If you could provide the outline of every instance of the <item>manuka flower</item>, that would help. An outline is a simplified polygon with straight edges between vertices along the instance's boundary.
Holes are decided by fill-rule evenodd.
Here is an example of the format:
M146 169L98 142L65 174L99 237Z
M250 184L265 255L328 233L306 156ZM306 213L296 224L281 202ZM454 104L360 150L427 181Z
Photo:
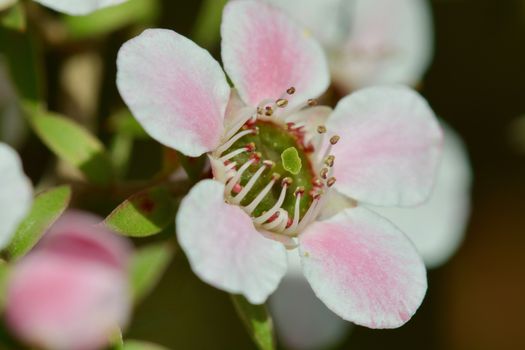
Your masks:
M60 218L32 251L15 264L9 276L6 300L6 323L23 342L41 349L66 350L74 349L83 350L99 349L108 344L111 338L118 334L120 328L126 324L130 310L130 299L127 272L130 252L130 248L124 239L109 232L98 224L101 220L88 214L77 212L67 212Z
M86 15L99 9L120 4L128 0L33 0L47 7L60 12L71 15ZM0 11L12 5L18 1L16 0L0 0Z
M208 154L215 178L199 182L182 201L177 218L177 235L195 273L211 285L229 292L243 294L251 303L260 304L276 289L287 268L286 248L300 255L303 272L318 297L333 311L344 319L373 328L389 328L401 326L412 316L422 301L427 287L424 264L409 239L389 221L365 208L362 204L408 206L423 202L430 192L438 163L442 139L441 130L428 104L414 91L399 85L365 89L342 99L333 112L329 107L317 106L313 98L322 94L329 84L328 68L321 48L308 32L300 29L278 10L256 1L240 0L229 3L224 10L222 28L222 61L235 90L230 88L219 64L205 51L184 37L167 30L149 30L125 44L119 52L117 83L121 94L139 122L158 141L189 156Z
M33 192L31 183L24 173L22 167L21 161L17 153L8 145L0 142L0 182L2 185L0 188L0 223L0 249L3 249L10 241L20 223L28 213L31 207L33 199Z

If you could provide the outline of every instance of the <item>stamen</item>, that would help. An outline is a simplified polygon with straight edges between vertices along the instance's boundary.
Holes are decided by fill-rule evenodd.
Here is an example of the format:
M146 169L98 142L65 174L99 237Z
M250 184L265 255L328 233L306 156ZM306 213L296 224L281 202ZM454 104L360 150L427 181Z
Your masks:
M286 90L287 94L292 95L294 94L296 90L295 87L291 86L293 87L290 87L290 88Z
M309 208L303 217L298 226L296 229L296 232L301 232L312 220L314 218L313 215L316 210L316 208L318 205L321 197L317 196L319 197L314 198Z
M246 213L251 214L260 203L270 191L273 186L275 183L280 177L280 175L276 173L272 174L272 179L251 203L244 208Z
M290 186L288 184L284 183L282 187L280 195L277 201L273 207L265 213L258 217L253 219L253 222L260 225L267 221L267 220L275 214L275 212L279 210L284 202L288 186Z
M330 138L330 143L333 145L337 144L340 139L340 136L336 135Z
M308 106L312 107L317 105L318 103L318 101L314 99L309 99L307 102Z
M245 124L251 119L255 118L256 120L256 115L254 115L254 112L252 108L244 108L247 109L242 111L241 116L238 121L235 122L229 129L225 136L225 139L228 140L238 132L241 127Z
M321 125L317 127L317 131L319 134L323 134L327 132L327 128L323 125Z
M241 167L237 172L234 177L233 177L228 181L226 185L225 190L226 195L230 194L233 188L239 181L242 175L248 168L250 166L256 161L252 159L251 159L241 166Z
M328 179L327 182L327 186L330 187L334 185L336 181L336 178L334 177L332 177Z
M273 115L273 108L270 106L266 106L265 109L265 115L269 117Z
M288 104L288 100L286 99L281 98L276 101L276 105L280 108L285 108Z
M232 158L240 154L248 151L248 149L247 147L244 147L237 149L218 159L223 162Z
M322 168L320 172L320 177L325 180L328 178L328 174L329 170L328 168Z
M264 228L268 230L272 230L283 225L283 221L286 224L288 220L288 214L285 209L280 208L277 213L278 213L278 215L276 219L270 222L263 225ZM279 229L275 231L279 232Z
M247 135L256 133L255 132L255 130L251 129L248 130L242 131L237 134L231 138L225 143L219 147L217 148L216 152L218 155L222 155L222 153L228 149L237 141L241 138Z
M255 183L267 168L264 164L257 171L250 179L246 185L244 187L240 193L231 200L231 203L239 205L244 198L249 192L251 190Z
M335 156L331 155L330 154L327 158L326 156L325 162L324 162L326 166L331 167L333 167L335 159Z
M304 192L304 188L302 188L302 192L300 188L298 188L295 193L296 193L296 199L294 211L294 216L293 220L291 224L283 233L287 235L291 235L294 234L299 222L300 214L300 201Z

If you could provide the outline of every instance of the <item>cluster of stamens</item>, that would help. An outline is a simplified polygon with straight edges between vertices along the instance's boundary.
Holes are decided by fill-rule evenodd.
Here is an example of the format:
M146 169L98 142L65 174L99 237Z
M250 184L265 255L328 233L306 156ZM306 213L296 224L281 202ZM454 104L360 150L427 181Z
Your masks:
M326 143L328 136L327 129L324 125L320 125L312 132L305 129L308 121L297 119L297 112L305 108L316 106L318 101L311 99L297 107L289 108L289 97L295 93L295 87L288 88L285 95L274 101L270 100L262 101L255 111L240 116L238 121L226 132L226 141L212 154L224 167L225 199L228 203L240 206L252 219L256 227L279 234L296 237L308 223L312 222L317 216L325 199L326 190L333 186L336 180L332 175L335 157L330 154L331 147L339 141L339 136L331 136ZM314 173L309 191L306 191L305 186L297 185L292 192L287 191L295 186L292 177L288 176L281 179L282 175L274 171L276 165L275 161L263 158L262 153L257 151L257 145L253 142L249 142L240 147L231 147L240 144L241 139L249 135L258 135L259 129L257 125L257 121L272 122L283 127L297 142L298 146L304 154L308 154L311 161L308 165ZM278 197L272 207L258 214L254 213L259 205L276 185L281 187ZM290 213L282 207L289 192L294 196L295 204ZM250 193L255 192L254 187L262 177L269 180L262 189L258 188L259 193ZM257 169L242 186L241 179L249 168L255 169L257 165ZM301 214L301 200L308 194L309 201L307 209ZM244 153L248 154L247 160L241 165L234 159ZM249 193L253 199L248 203L243 202Z

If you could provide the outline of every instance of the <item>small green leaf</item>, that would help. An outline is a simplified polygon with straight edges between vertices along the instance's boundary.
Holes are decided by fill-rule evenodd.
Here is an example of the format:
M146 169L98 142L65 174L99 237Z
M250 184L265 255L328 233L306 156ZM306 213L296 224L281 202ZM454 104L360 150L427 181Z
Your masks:
M302 165L301 159L297 150L295 147L289 147L282 152L281 157L282 163L284 169L292 174L296 175L300 172Z
M4 57L9 68L9 74L13 81L17 91L17 95L23 100L38 104L43 100L43 89L45 77L43 66L43 56L40 43L37 36L33 35L29 32L19 32L0 28L0 53Z
M169 223L173 222L175 215L175 202L166 187L162 186L158 186L143 191L133 195L121 204L106 218L105 223L107 227L123 235L133 237L144 237L153 235L162 231Z
M20 225L7 249L7 253L11 259L17 259L27 254L40 239L46 231L60 216L67 207L71 198L71 189L67 186L61 186L46 191L37 195L30 212Z
M117 6L108 7L97 11L91 14L83 16L64 16L64 23L72 39L83 39L103 35L132 24L148 24L154 21L160 13L159 1L155 0L130 0Z
M131 276L130 276L133 293L133 298L136 304L137 303L150 293L158 283L168 266L173 256L174 252L173 248L168 243L161 243L159 244L152 244L137 251L133 257L131 267Z
M147 342L134 340L128 340L124 342L123 350L168 350L168 349L159 345Z
M104 186L109 184L112 180L112 168L109 156L106 153L103 145L98 139L77 123L71 120L56 114L51 113L26 105L25 109L29 116L31 124L39 137L58 157L69 163L79 169L91 183Z
M251 305L243 296L237 295L231 295L232 301L239 316L243 322L250 335L260 350L271 350L275 349L275 343L273 329L273 323L265 305Z
M26 19L25 12L24 8L21 3L17 3L12 6L4 12L0 14L0 24L6 28L11 29L18 31L24 31L26 28Z

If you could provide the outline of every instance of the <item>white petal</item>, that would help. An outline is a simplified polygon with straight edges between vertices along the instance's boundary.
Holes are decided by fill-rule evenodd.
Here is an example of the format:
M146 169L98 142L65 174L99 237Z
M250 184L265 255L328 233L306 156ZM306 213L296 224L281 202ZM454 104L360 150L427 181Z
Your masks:
M304 274L315 293L332 311L348 321L371 328L396 328L407 322L417 310L423 300L427 287L425 267L415 248L407 237L387 220L363 207L358 207L345 210L327 220L312 223L299 237L301 257Z
M459 137L449 128L445 127L445 136L443 154L434 189L428 201L420 206L411 208L373 207L373 210L388 218L402 229L412 240L425 260L427 267L436 267L446 262L458 248L463 239L470 211L470 189L472 176L466 151Z
M230 89L220 65L213 59L209 53L188 39L170 30L158 29L149 29L124 44L119 52L117 62L117 85L123 98L137 119L149 134L158 141L189 156L198 156L217 147L223 133L224 114L230 97Z
M254 227L251 219L240 207L224 203L224 185L214 180L204 180L197 184L182 201L177 216L177 236L180 244L189 259L192 269L201 279L215 287L231 293L242 294L253 304L263 304L268 297L277 287L287 268L285 248L282 244L262 236Z
M32 204L32 186L29 179L24 174L19 156L14 150L4 143L0 143L0 238L0 249L4 248L9 242L23 218L28 214Z
M71 15L85 15L95 11L99 9L120 4L128 0L35 0L35 1L56 11Z
M434 114L426 101L415 91L403 86L382 86L363 89L344 98L339 102L327 124L328 130L338 133L342 139L333 147L332 153L335 157L334 176L338 179L334 187L341 193L360 201L377 205L390 205L409 206L423 203L430 194L440 159L442 143L442 131Z

